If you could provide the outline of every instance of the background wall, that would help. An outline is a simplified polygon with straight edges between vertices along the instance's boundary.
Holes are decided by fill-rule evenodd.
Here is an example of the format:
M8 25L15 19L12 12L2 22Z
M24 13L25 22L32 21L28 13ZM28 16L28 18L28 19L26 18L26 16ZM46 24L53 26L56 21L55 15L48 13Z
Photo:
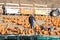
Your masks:
M51 6L58 8L56 7L60 7L60 0L4 0L0 0L0 3L5 2L16 3L20 3L18 2L23 3L33 4L32 3L33 1L37 4L44 4L45 6L45 4L49 6L47 7L53 7Z

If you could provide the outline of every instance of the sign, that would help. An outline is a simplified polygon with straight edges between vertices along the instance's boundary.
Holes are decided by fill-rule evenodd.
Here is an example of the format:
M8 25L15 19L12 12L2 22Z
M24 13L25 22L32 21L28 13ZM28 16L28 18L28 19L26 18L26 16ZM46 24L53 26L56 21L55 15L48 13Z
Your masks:
M18 13L19 9L20 8L16 7L6 6L6 13L13 14L20 14Z
M44 15L48 15L48 13L52 10L49 8L36 8L35 13L36 14Z

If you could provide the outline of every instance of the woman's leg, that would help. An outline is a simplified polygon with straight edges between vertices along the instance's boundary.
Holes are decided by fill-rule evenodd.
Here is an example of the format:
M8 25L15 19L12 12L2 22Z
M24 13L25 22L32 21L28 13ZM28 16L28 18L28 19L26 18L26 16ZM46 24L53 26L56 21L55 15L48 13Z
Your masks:
M33 22L30 24L31 28L35 27L34 26L34 22Z

